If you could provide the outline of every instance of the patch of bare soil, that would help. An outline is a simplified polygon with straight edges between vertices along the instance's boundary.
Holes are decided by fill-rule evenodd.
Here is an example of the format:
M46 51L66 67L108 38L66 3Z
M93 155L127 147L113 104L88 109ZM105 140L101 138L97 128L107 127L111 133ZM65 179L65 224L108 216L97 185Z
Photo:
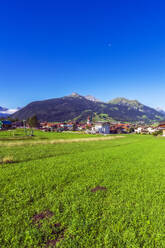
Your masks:
M32 219L33 223L36 224L40 222L42 220L46 218L46 219L50 218L55 214L49 210L44 210L46 211L43 211L39 213L34 215Z
M106 187L100 186L96 186L95 188L91 189L91 192L104 191L108 190L107 189Z
M61 241L63 238L64 240L64 237L65 229L61 227L61 224L60 223L56 223L51 226L52 230L52 235L55 235L56 238L48 240L46 243L46 247L55 247L57 243Z
M44 245L46 248L49 247L55 247L57 243L64 239L64 234L66 229L60 225L62 224L58 222L56 223L54 223L50 224L51 232L51 234L53 238L49 239L46 238L46 236L42 230L42 234L43 232L42 239L42 244L40 242L39 247L42 245ZM42 220L51 218L54 214L54 213L49 210L45 210L37 214L35 214L32 218L32 222L40 229L42 225Z

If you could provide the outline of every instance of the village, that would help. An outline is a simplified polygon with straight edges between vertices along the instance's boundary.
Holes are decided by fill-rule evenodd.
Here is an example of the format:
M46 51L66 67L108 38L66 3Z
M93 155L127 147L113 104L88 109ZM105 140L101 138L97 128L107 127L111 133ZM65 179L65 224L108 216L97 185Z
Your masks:
M45 132L70 132L81 131L88 134L101 134L105 135L112 134L128 134L132 133L139 134L163 134L164 137L165 135L165 122L161 122L157 125L137 124L127 123L115 122L111 122L101 121L93 122L89 116L86 122L38 122L36 126L33 126L33 128L38 129ZM0 130L10 130L18 128L31 128L31 126L25 121L19 121L1 120L0 123Z

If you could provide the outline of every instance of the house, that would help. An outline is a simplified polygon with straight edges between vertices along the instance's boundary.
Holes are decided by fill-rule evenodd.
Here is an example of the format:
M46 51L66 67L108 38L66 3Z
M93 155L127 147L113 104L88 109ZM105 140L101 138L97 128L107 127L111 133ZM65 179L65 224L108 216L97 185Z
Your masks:
M165 136L165 121L161 121L163 122L159 122L161 123L159 124L158 129L163 131L163 136Z
M13 129L18 128L24 127L22 126L24 125L22 121L15 121L17 122L12 122L12 127Z
M7 120L4 120L0 122L0 129L8 129L12 127L12 122Z
M101 122L96 122L92 128L92 131L95 131L96 133L105 134L110 134L110 123L108 122L103 122L99 121Z
M153 134L155 132L159 130L155 127L148 127L147 130L149 134Z
M129 133L130 128L131 126L129 124L115 123L112 125L111 124L110 131L110 132L114 134Z
M158 131L157 127L147 126L140 126L135 129L135 133L142 134L152 134L157 131Z
M143 129L144 131L144 127L139 127L135 129L135 133L139 134L142 133Z

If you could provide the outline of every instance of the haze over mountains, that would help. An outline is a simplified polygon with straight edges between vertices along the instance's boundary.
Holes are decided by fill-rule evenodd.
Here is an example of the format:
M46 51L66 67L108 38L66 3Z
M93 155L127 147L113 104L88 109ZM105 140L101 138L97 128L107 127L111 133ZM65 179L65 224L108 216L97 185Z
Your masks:
M27 119L33 115L37 115L38 119L41 121L48 121L52 122L55 121L60 122L73 120L76 121L85 121L88 117L88 116L92 117L94 121L101 120L111 121L134 122L142 122L146 123L157 122L165 119L165 114L142 104L136 100L129 100L125 98L116 98L111 100L107 103L100 101L94 97L89 95L87 96L82 96L76 93L72 93L71 95L58 98L51 99L40 101L36 101L29 104L12 115L13 118L17 118L21 120Z
M10 109L3 107L0 106L0 117L4 117L5 118L11 115L19 110L20 110L20 108L12 109Z

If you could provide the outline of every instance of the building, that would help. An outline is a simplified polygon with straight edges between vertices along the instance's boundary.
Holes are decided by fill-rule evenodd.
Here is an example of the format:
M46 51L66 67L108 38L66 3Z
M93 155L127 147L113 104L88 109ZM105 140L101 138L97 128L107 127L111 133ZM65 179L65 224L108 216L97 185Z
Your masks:
M161 123L159 124L158 129L163 131L163 136L165 136L165 121L161 121L163 122L159 122Z
M12 122L12 127L13 129L18 128L20 128L24 126L24 125L23 121L15 121L17 122Z
M135 129L135 133L139 134L143 132L144 131L144 127L138 127Z
M117 134L125 133L129 133L130 132L130 128L131 128L130 124L114 123L116 124L111 125L110 129L110 133Z
M10 129L12 126L12 122L7 120L2 120L4 121L0 121L0 129Z
M91 124L91 120L90 116L88 116L87 121L87 125L90 125Z
M158 128L157 127L149 126L140 126L135 129L135 133L142 134L152 134L157 131L158 131Z
M149 134L152 134L158 131L157 127L148 127L147 129Z
M108 122L103 122L99 121L101 122L96 122L92 128L92 131L95 131L96 133L105 134L110 134L110 123Z

